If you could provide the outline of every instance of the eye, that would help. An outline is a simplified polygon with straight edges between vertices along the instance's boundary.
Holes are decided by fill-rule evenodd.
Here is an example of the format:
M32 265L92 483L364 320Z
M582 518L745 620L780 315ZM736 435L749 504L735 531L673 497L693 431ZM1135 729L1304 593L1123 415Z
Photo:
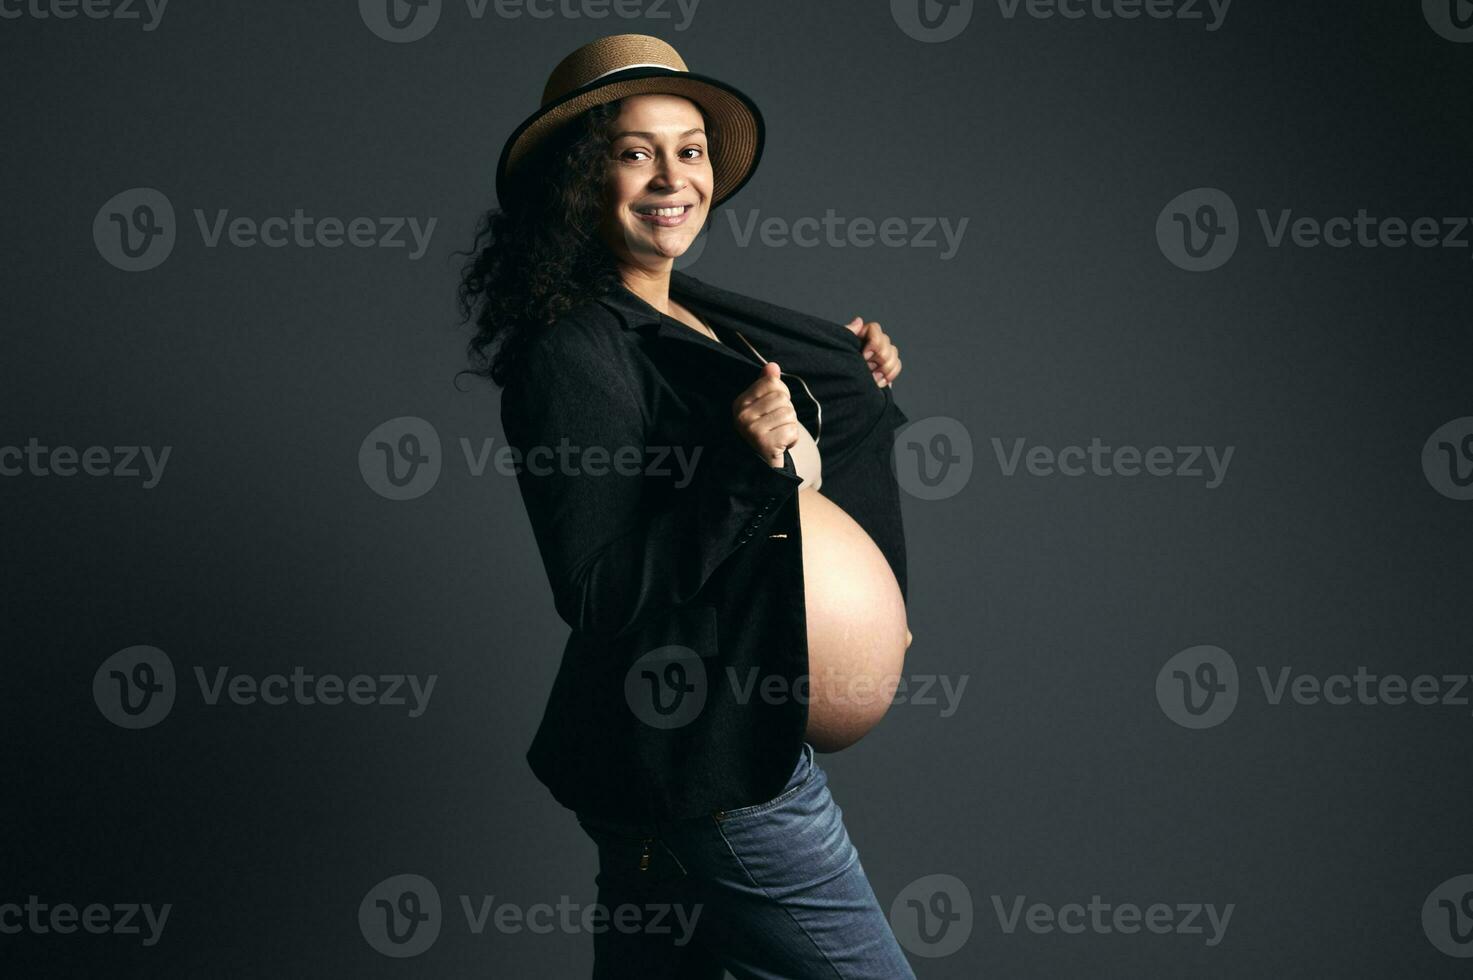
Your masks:
M625 151L621 155L622 159L630 160L637 154L642 154L646 157L650 155L644 149L630 149Z
M681 152L683 154L692 154L685 159L698 159L704 155L704 151L702 147L698 146L685 147Z

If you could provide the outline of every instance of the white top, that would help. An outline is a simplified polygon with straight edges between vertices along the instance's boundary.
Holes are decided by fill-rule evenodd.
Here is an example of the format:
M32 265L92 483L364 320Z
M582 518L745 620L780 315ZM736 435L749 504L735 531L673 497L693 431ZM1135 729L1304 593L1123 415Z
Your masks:
M798 490L810 487L816 490L822 486L822 458L816 442L805 426L800 421L798 441L788 449L794 461L796 473L804 479Z

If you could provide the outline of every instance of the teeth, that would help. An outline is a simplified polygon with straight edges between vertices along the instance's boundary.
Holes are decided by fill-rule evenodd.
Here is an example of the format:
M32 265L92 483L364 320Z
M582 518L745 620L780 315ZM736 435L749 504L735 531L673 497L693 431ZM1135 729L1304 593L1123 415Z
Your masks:
M652 209L642 209L640 213L648 215L671 217L681 215L687 210L688 206L675 207Z

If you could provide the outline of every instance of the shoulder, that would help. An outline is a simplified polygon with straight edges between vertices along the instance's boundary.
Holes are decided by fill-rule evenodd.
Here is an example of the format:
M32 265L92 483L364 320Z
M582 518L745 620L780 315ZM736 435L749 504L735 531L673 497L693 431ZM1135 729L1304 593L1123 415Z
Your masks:
M591 297L583 300L565 313L551 326L538 328L536 335L529 339L524 355L528 364L572 359L582 364L616 353L623 344L623 325L617 314L598 297Z
M517 359L515 370L504 388L502 399L503 410L521 401L524 395L534 393L538 401L558 397L559 393L626 392L628 384L629 370L626 333L620 318L597 297L582 300L550 326L538 328L527 340Z

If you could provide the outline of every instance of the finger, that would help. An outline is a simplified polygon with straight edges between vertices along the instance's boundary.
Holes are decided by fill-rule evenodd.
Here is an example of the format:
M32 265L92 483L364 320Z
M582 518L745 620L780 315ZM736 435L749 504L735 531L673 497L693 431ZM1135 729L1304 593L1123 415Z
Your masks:
M771 392L753 401L740 410L737 414L737 419L741 424L750 426L755 421L786 405L791 406L791 399L783 392Z
M761 437L763 444L770 447L774 456L780 455L783 450L790 448L798 442L798 422L792 421L775 427L763 433Z
M773 393L777 393L790 397L790 392L785 382L778 378L765 376L756 382L734 400L733 407L734 411L738 411L756 401Z
M786 386L781 379L781 369L776 361L767 361L763 366L757 380L749 387L748 392L757 394L759 396L775 388L785 390Z
M846 328L857 335L861 333L864 322L860 316L855 316L852 320L845 324Z
M899 371L900 359L897 352L892 351L888 356L877 364L871 364L871 373L879 386L884 387L888 385Z
M863 352L866 360L870 362L872 367L878 366L878 362L884 359L894 347L887 338L882 341L874 344L865 348Z
M765 414L753 422L750 427L754 434L760 437L769 435L777 430L782 429L797 422L797 416L790 406L776 408L771 412Z
M770 381L764 381L750 390L751 397L748 403L757 401L774 396L779 396L784 399L788 399L792 396L789 388L783 381Z
M864 349L866 356L881 352L891 344L890 339L877 322L868 325L867 342Z

